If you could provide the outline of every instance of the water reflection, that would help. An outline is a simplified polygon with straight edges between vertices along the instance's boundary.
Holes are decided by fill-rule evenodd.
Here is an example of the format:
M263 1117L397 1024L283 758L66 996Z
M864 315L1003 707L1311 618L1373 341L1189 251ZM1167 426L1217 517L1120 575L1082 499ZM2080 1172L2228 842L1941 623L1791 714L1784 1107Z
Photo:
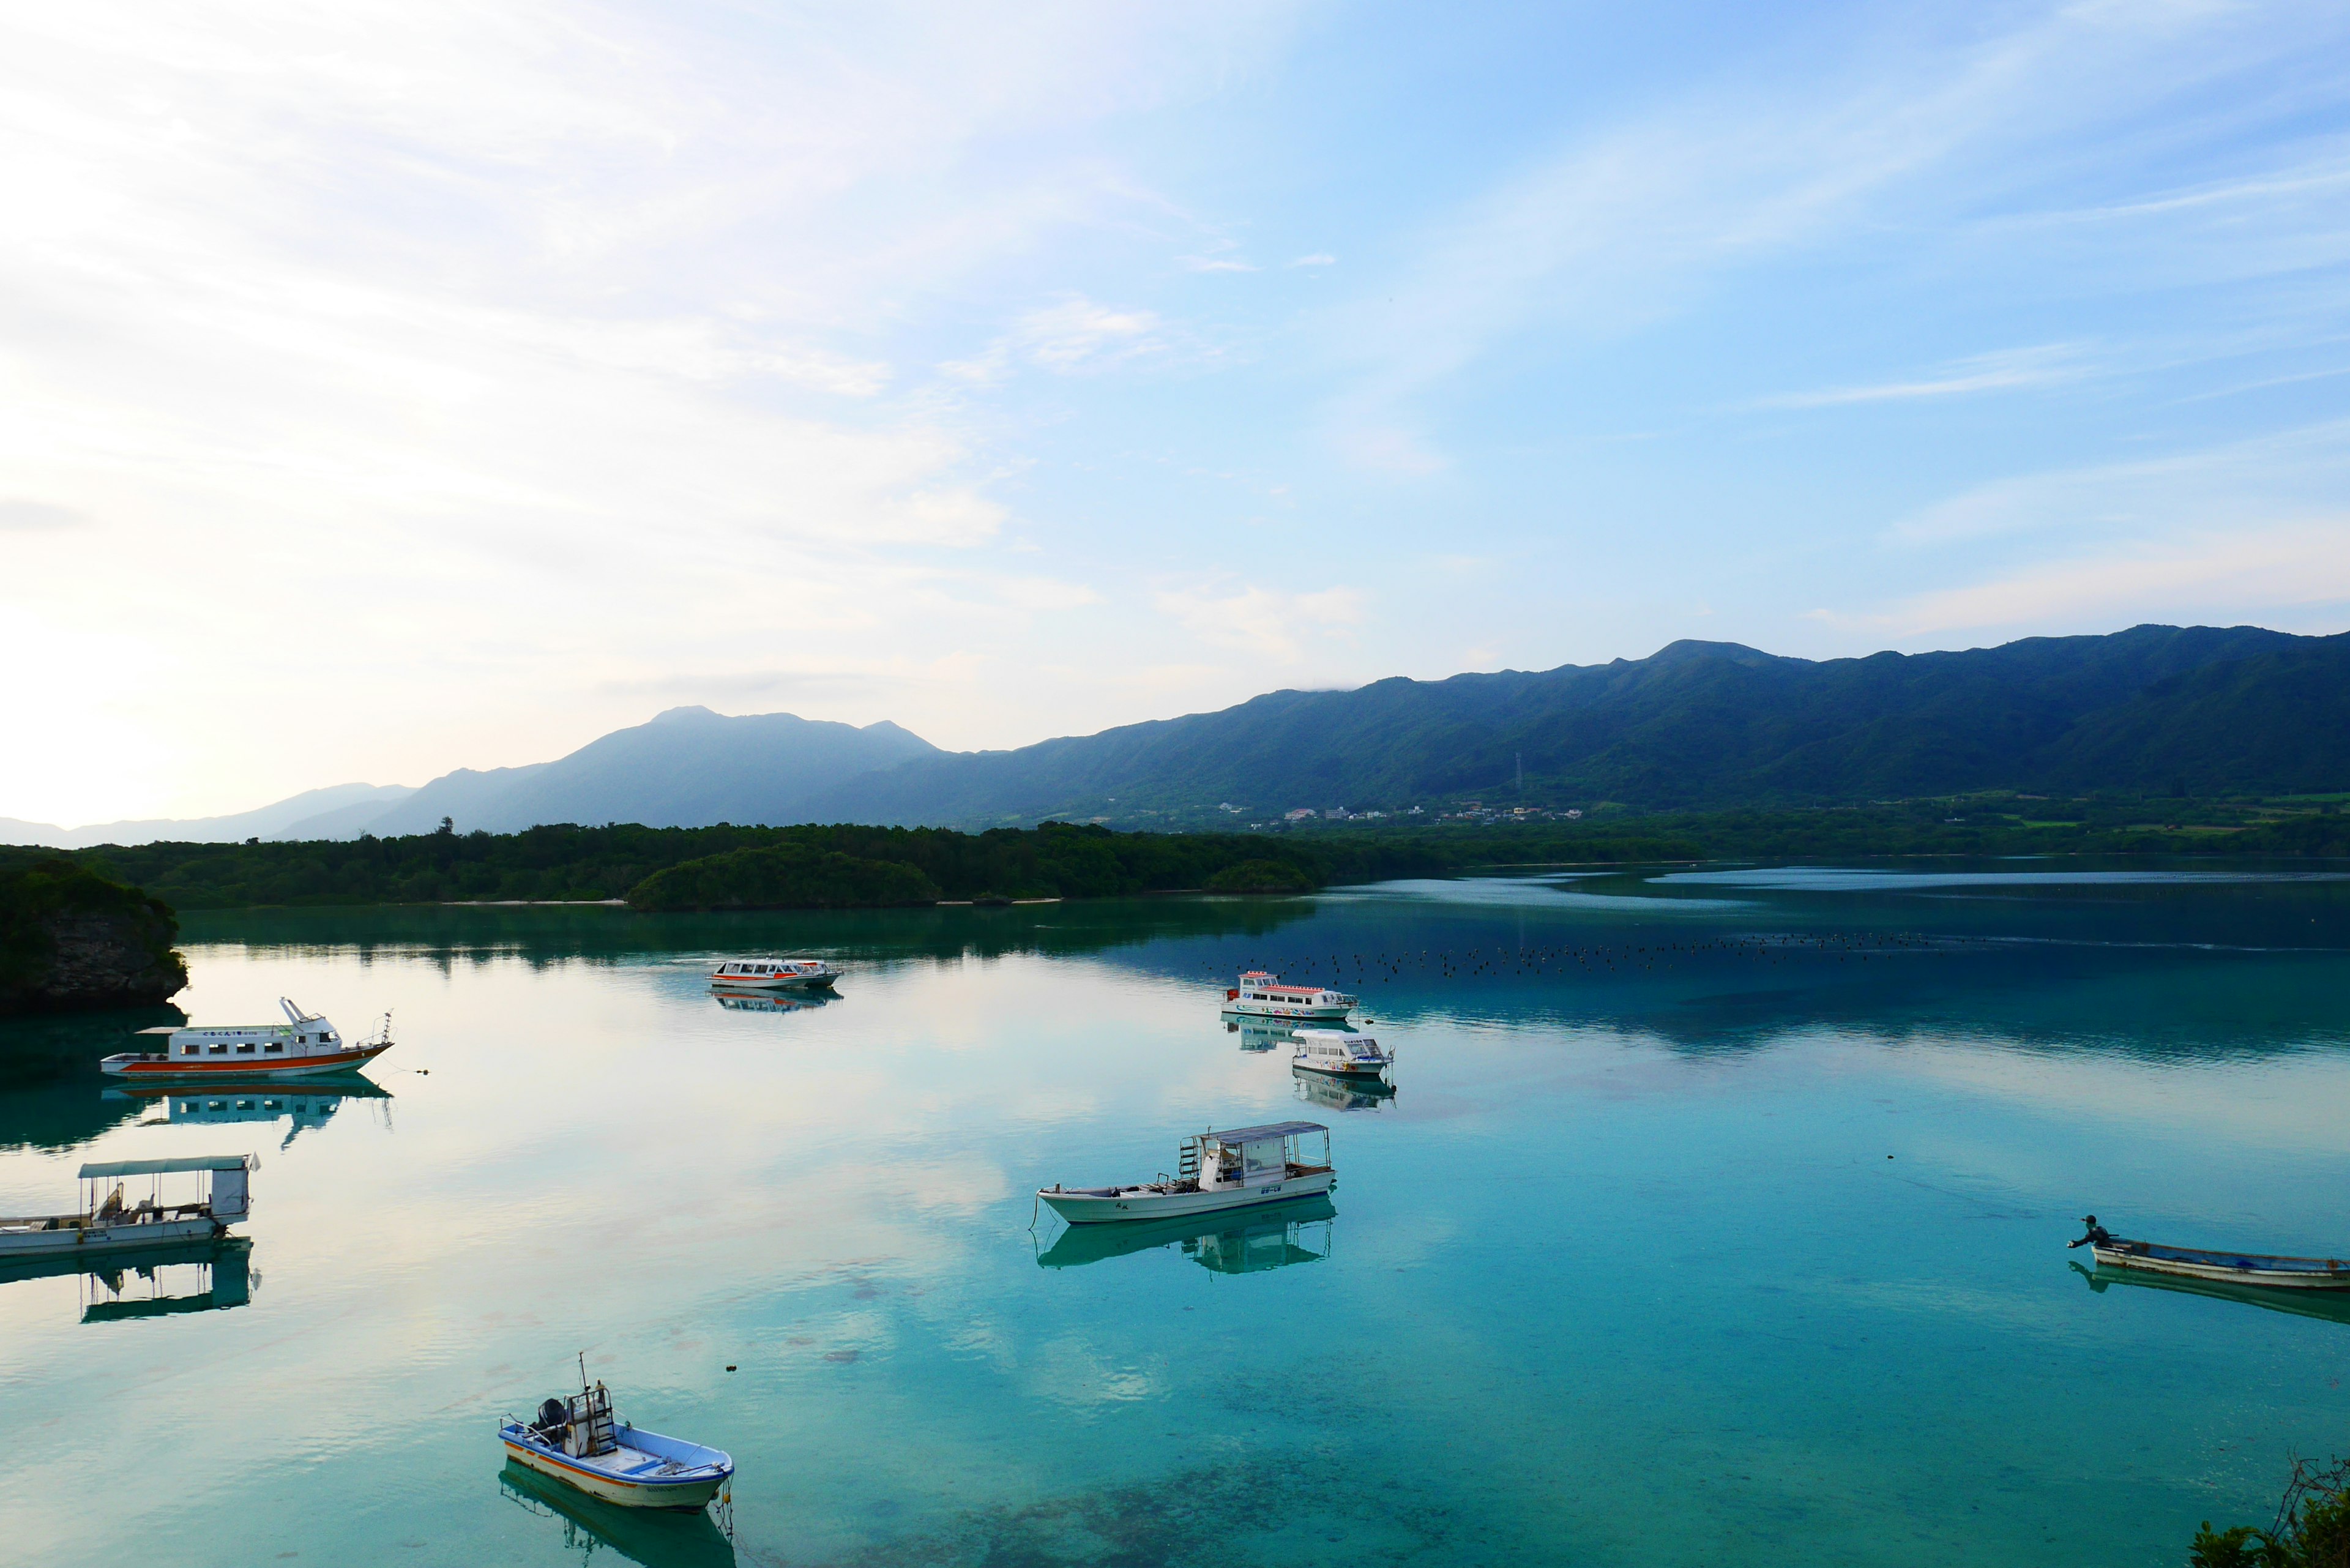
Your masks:
M1238 1035L1239 1049L1245 1053L1262 1053L1295 1044L1291 1027L1284 1023L1266 1021L1243 1019L1228 1015L1224 1019L1226 1033Z
M147 1120L155 1125L210 1125L290 1120L291 1126L279 1147L282 1152L303 1131L324 1127L348 1100L383 1101L384 1125L389 1131L390 1091L356 1075L328 1085L296 1087L266 1082L204 1086L201 1091L159 1086L109 1088L101 1092L104 1099L132 1103L143 1110L161 1106L166 1115Z
M833 996L815 993L785 994L758 992L713 990L711 994L722 1007L736 1011L779 1013L808 1011L822 1007L838 999Z
M90 1260L70 1256L17 1260L0 1265L0 1284L69 1275L81 1275L81 1322L90 1324L219 1310L246 1305L261 1280L251 1265L252 1240L243 1237L228 1237Z
M1343 1111L1379 1110L1393 1102L1397 1094L1396 1085L1383 1079L1370 1078L1341 1079L1293 1065L1292 1074L1299 1100L1315 1107Z
M2139 1270L2116 1268L2101 1264L2092 1269L2074 1262L2068 1265L2095 1293L2102 1294L2114 1283L2214 1298L2291 1314L2350 1324L2350 1291L2321 1290L2268 1287L2164 1275Z
M500 1471L499 1485L505 1497L534 1514L561 1520L564 1547L577 1552L582 1562L592 1561L599 1546L648 1568L729 1568L736 1560L733 1545L707 1512L625 1508L604 1502L510 1461Z
M1326 1196L1316 1196L1260 1209L1142 1223L1115 1223L1068 1227L1036 1260L1041 1267L1055 1268L1081 1266L1148 1250L1174 1248L1212 1272L1230 1274L1253 1272L1324 1259L1330 1253L1335 1208Z

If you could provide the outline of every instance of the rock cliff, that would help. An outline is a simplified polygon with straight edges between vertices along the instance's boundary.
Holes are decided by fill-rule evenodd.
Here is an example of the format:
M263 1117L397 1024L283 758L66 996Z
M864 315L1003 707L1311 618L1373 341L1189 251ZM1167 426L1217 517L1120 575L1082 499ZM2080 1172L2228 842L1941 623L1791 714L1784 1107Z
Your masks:
M179 927L169 905L61 858L43 857L0 863L0 1014L158 1003L187 985L185 962L172 946Z

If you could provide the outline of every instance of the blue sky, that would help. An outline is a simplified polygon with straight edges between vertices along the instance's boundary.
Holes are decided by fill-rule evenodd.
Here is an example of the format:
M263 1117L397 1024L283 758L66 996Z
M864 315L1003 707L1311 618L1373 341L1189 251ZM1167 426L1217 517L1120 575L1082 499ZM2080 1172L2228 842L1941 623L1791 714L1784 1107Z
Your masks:
M57 7L0 19L0 195L13 233L0 254L0 815L64 822L237 809L312 785L537 761L676 703L906 725L946 746L1000 746L1230 703L1267 689L1638 657L1690 636L1821 658L2192 620L2334 632L2350 620L2350 12L2314 5L1627 6L451 5Z

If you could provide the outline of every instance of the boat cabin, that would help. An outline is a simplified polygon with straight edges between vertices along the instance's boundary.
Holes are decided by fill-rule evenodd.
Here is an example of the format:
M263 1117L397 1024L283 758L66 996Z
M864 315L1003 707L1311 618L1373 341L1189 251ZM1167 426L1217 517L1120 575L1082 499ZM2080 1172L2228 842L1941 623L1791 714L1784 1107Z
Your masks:
M279 1004L287 1016L287 1023L205 1027L160 1026L139 1031L140 1034L164 1036L168 1058L175 1062L182 1059L246 1058L259 1065L272 1058L305 1057L344 1054L347 1049L338 1030L322 1016L307 1013L289 1000L282 997Z
M1358 1000L1355 996L1322 987L1284 983L1270 972L1258 971L1241 973L1236 985L1227 991L1227 1002L1245 1004L1253 1003L1276 1007L1351 1011Z
M96 1225L116 1225L205 1217L223 1225L245 1219L250 1210L250 1173L258 1168L257 1156L244 1155L171 1158L86 1163L78 1173L85 1196L81 1213ZM196 1196L166 1200L165 1176L197 1175ZM142 1177L150 1179L147 1194L133 1200L127 1180Z
M1293 1177L1322 1174L1330 1171L1329 1130L1325 1125L1304 1122L1288 1122L1198 1135L1188 1142L1180 1160L1187 1176L1195 1172L1200 1190L1283 1181ZM1317 1136L1321 1138L1318 1147L1301 1142Z

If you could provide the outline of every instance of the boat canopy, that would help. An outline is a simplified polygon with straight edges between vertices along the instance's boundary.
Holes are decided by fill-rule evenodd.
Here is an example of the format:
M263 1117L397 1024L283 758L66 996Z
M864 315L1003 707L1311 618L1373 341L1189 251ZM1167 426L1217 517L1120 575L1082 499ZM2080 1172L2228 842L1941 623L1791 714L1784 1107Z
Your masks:
M83 1165L78 1174L80 1179L96 1179L140 1175L242 1169L249 1171L257 1169L258 1160L255 1154L195 1157L185 1157L92 1163Z
M1321 1124L1298 1121L1267 1125L1245 1128L1211 1132L1208 1136L1219 1144L1232 1145L1281 1138L1311 1133L1328 1134L1328 1127Z

